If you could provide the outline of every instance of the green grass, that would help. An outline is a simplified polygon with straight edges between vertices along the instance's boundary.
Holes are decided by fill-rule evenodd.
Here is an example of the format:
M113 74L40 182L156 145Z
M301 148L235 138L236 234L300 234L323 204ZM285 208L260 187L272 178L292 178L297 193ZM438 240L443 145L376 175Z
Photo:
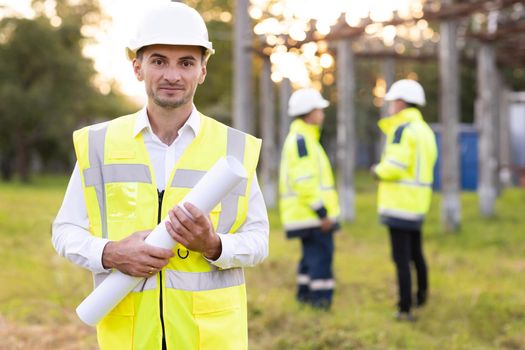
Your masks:
M462 198L462 225L459 234L444 234L439 225L439 194L435 195L431 212L424 228L424 245L430 272L430 297L428 305L418 312L418 322L413 324L397 323L392 318L396 296L396 285L386 229L378 223L375 211L375 185L360 175L357 184L356 221L346 225L336 238L335 269L337 284L333 310L327 313L299 307L294 301L296 264L299 256L299 241L285 239L275 211L270 212L271 224L270 255L262 265L245 270L248 282L250 348L255 350L278 349L525 349L525 192L518 188L505 190L496 203L496 218L486 219L479 217L476 193L463 193ZM93 348L95 343L94 331L77 320L74 309L91 289L91 275L57 256L50 243L50 225L60 205L66 184L66 178L39 178L33 185L0 183L0 255L4 264L0 272L0 335L3 340L0 348L37 348L42 349Z

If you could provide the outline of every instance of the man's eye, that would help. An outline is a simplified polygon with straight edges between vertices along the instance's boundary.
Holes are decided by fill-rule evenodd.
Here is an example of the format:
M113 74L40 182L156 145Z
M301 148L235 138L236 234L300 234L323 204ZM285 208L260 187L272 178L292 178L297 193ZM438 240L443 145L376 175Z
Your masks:
M189 61L183 61L182 63L183 67L189 67L193 66L193 62Z
M156 65L162 65L163 63L164 62L160 59L155 59L154 61L153 59L153 64Z

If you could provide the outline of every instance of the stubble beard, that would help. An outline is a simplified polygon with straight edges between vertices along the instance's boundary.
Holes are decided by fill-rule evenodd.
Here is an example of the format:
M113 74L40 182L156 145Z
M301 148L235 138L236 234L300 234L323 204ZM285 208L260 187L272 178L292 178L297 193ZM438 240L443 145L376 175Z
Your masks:
M188 98L184 98L177 100L168 100L162 99L157 96L154 96L153 99L156 105L163 108L170 109L175 109L180 107L186 104L189 100Z
M180 98L175 100L167 98L162 98L151 91L150 90L149 94L153 99L154 103L160 107L167 109L175 109L187 104L188 102L192 101L195 91L191 92L192 93L185 94Z

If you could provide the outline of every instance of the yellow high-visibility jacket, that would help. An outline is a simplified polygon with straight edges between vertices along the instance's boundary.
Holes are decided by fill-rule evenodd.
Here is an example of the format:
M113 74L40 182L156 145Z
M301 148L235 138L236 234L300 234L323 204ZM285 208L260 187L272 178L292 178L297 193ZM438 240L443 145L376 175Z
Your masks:
M321 223L320 218L327 216L336 221L340 212L337 194L334 187L334 180L331 166L328 157L319 141L320 135L320 130L318 126L306 123L299 118L292 122L282 150L279 181L280 200L279 204L281 221L289 236L293 236L305 229L319 227Z
M169 183L162 198L158 193L153 169L141 134L133 136L136 114L118 118L105 124L83 128L74 133L74 143L83 186L91 234L117 241L135 232L153 229L174 205L182 199L219 158L228 155L235 156L244 166L248 175L248 181L235 188L209 215L216 231L222 233L235 233L247 216L249 192L258 160L261 144L260 140L201 115L201 129L171 172ZM177 244L174 249L175 255L157 275L147 279L117 305L97 326L97 335L101 349L115 350L124 349L160 349L163 335L169 349L247 349L247 317L246 294L242 268L220 269L207 261L200 253L188 250L182 244ZM108 275L95 275L95 284L99 283Z
M378 124L381 129L386 135L386 145L380 162L375 168L375 172L380 179L378 191L378 210L382 222L390 226L406 228L419 228L430 206L433 180L433 171L437 156L437 147L434 133L423 119L418 109L414 108L407 108L394 115L380 120Z

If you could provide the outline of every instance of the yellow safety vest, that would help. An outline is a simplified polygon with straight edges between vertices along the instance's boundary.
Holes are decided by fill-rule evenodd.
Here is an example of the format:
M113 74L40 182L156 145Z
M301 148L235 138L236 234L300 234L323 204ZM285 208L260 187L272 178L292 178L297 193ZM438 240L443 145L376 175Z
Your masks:
M248 181L235 188L210 214L214 228L220 233L235 233L245 220L248 209L249 191L257 165L261 144L260 140L200 114L201 129L172 170L162 201L158 193L153 170L141 133L133 137L136 114L118 118L107 123L84 128L75 132L73 138L83 186L91 234L117 241L137 231L153 229L161 218L191 190L202 176L210 169L219 158L228 155L235 156L244 166L249 176ZM175 255L160 273L144 281L108 314L97 326L98 341L101 349L161 349L161 340L164 333L168 349L247 349L247 311L243 268L220 269L206 260L201 253L188 250L179 243L174 249ZM108 274L95 275L95 284L100 283Z
M281 157L279 184L280 202L279 202L281 222L287 232L316 227L320 227L321 222L316 211L323 207L327 210L327 217L337 220L340 212L338 197L334 187L334 180L331 166L328 158L322 146L319 142L320 131L318 126L306 123L301 119L296 119L292 123L284 144Z
M394 115L379 121L378 125L386 135L386 145L380 162L374 169L380 180L378 191L378 210L383 222L388 224L390 218L421 223L429 209L431 200L434 168L437 157L437 148L434 133L423 119L418 109L414 108L407 108Z

